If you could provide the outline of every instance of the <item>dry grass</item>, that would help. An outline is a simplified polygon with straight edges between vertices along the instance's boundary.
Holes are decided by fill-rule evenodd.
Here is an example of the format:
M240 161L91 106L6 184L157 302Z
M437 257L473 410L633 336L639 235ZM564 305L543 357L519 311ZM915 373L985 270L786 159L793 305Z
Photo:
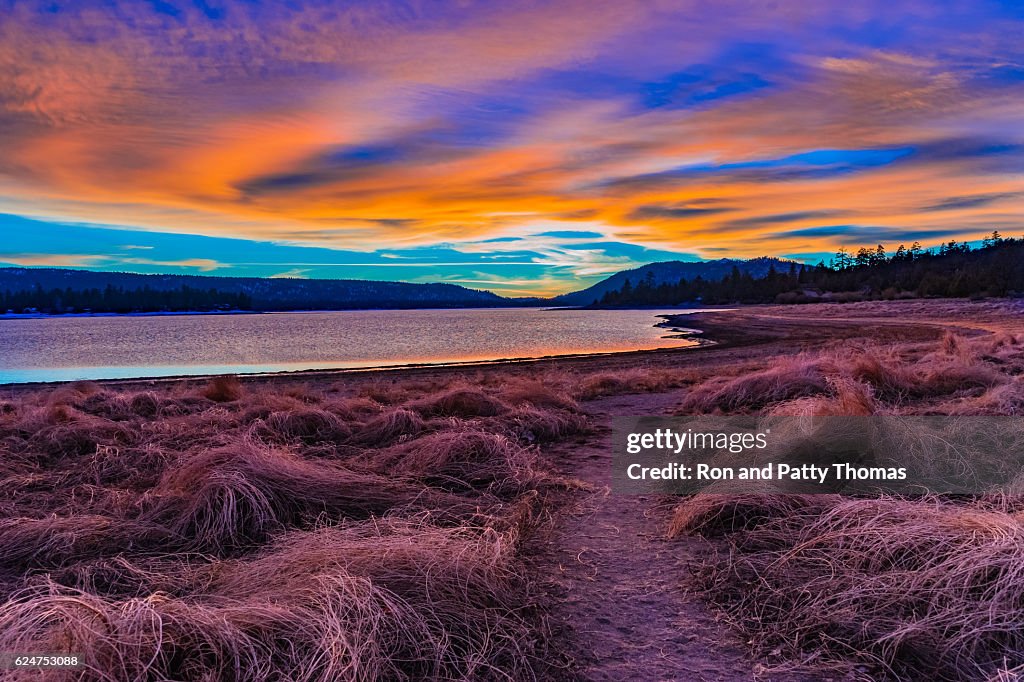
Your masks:
M461 506L439 493L371 474L355 472L329 462L305 460L287 451L277 450L245 442L193 456L170 469L144 500L143 518L167 529L184 540L186 549L216 553L264 542L275 531L310 524L323 514L331 519L362 518L379 515L399 507L440 508Z
M591 373L581 378L574 387L574 393L580 400L590 400L605 396L635 393L659 392L691 384L694 379L694 372L687 370L671 370L656 368Z
M260 422L254 425L254 433L268 442L285 443L295 441L311 445L322 442L339 443L347 441L351 435L351 428L339 417L328 411L316 408L297 408L284 411L273 412Z
M6 492L0 510L0 650L73 651L85 654L88 669L46 679L125 680L531 679L544 667L544 619L524 573L520 536L538 523L539 485L550 486L538 472L531 440L554 440L580 431L585 421L570 397L548 389L531 398L530 386L519 381L507 391L466 381L434 386L433 393L397 383L384 390L354 394L344 387L293 386L279 392L224 376L199 385L182 382L139 392L86 383L23 394L0 411L0 482Z
M586 417L574 410L544 409L525 405L513 409L500 418L499 425L507 435L524 444L547 443L560 441L586 433L589 427Z
M216 402L231 402L239 400L243 394L243 389L241 384L237 377L231 376L223 376L211 379L207 386L203 389L202 393L203 397Z
M490 491L518 492L534 478L535 453L501 436L470 428L451 429L428 435L397 447L379 451L373 456L372 463L377 470L393 472L399 475L412 476L445 488L481 487Z
M693 387L679 406L679 414L751 414L765 411L782 415L827 416L864 416L881 413L934 414L1015 414L1020 392L1019 374L1024 372L1024 339L1009 333L971 339L948 333L932 347L919 344L859 345L777 360L767 369L754 368L733 377L715 376Z
M880 409L875 399L873 387L847 377L834 376L827 378L830 394L803 398L776 404L766 412L773 416L794 416L817 417L842 416L868 416L878 413Z
M716 549L695 574L694 585L766 656L784 669L798 663L819 671L837 668L845 675L904 680L1018 680L1024 668L1024 488L1012 486L1003 493L958 498L858 499L835 496L715 489L690 497L678 506L669 526L670 536L697 535L714 540ZM809 416L945 414L950 415L1016 415L1024 404L1020 372L1024 349L1020 335L1006 333L970 338L948 333L935 344L844 347L731 379L713 379L693 390L681 411ZM903 432L887 434L908 465L927 468L931 460L942 458L931 441ZM997 442L1018 451L1020 429L1012 422L1001 432L995 424L988 455L1006 459Z
M789 516L795 513L821 509L836 500L837 496L821 494L806 494L764 493L753 491L714 492L709 491L696 494L677 506L669 526L669 537L696 534L705 537L718 537L744 530L749 530L770 521Z
M835 367L829 360L797 358L783 360L775 367L729 379L713 379L698 386L687 395L680 407L681 412L702 414L721 413L734 414L751 412L779 402L810 396L823 395L829 392L828 376L837 372Z
M523 606L529 599L526 582L517 571L515 538L483 529L444 529L428 525L402 522L335 527L284 535L259 555L248 560L199 565L175 577L146 566L116 567L150 589L145 596L101 596L93 579L85 589L45 581L24 590L0 607L0 648L7 651L71 650L85 654L86 670L69 673L62 679L107 680L141 679L322 680L417 679L471 680L531 678L531 623ZM151 589L176 582L187 585L179 596Z
M401 407L390 409L374 417L360 426L354 435L354 441L361 445L380 447L390 445L396 442L403 442L418 435L425 430L426 424L417 412Z
M409 403L409 407L428 417L461 417L465 418L480 417L492 417L506 412L509 408L504 402L490 395L482 389L474 388L455 388L436 395L432 395Z
M775 651L798 660L812 657L818 665L860 663L880 674L897 679L944 680L985 680L1024 666L1024 529L1021 519L1000 511L934 499L829 500L827 505L796 506L780 514L780 500L770 499L763 510L744 512L763 520L730 538L729 547L704 565L696 580L709 599L724 609L762 651ZM683 530L701 533L707 528L692 524Z

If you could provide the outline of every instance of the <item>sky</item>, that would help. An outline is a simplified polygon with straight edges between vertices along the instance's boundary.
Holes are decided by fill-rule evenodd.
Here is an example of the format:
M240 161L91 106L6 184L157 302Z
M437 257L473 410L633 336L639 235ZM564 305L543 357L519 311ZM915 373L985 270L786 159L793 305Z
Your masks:
M617 271L651 261L777 256L815 263L844 246L976 240L993 231L1020 237L1024 203L1024 2L877 0L830 2L560 0L275 2L195 0L28 2L0 0L0 264L219 275L445 281L508 295L545 295L579 289Z

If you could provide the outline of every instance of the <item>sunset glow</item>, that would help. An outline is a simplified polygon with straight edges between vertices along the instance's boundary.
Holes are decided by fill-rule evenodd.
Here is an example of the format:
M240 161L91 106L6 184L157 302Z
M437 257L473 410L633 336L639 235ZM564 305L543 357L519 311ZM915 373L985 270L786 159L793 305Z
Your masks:
M756 2L356 2L340 3L156 2L0 3L0 263L205 274L451 281L504 294L549 294L576 289L612 272L655 260L775 255L816 263L842 245L976 240L995 229L1016 236L1024 205L1024 10L1015 2L760 3Z

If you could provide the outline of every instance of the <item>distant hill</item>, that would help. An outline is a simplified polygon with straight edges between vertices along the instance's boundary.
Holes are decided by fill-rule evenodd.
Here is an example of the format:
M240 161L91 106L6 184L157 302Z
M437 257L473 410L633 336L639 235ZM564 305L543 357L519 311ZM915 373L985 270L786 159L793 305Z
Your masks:
M203 309L228 309L242 307L254 310L327 310L381 308L482 307L516 305L509 300L495 294L446 283L429 283L421 284L358 280L333 280L204 276L192 275L156 275L49 268L13 268L0 268L0 294L7 303L7 308L56 308L63 313L69 307L122 311L160 309L182 309L182 302L198 301ZM61 294L54 303L54 292ZM154 301L164 301L163 305L154 305Z
M595 304L608 292L621 290L627 279L635 286L649 277L653 277L653 285L676 284L682 279L693 280L699 276L706 281L719 281L729 276L734 266L756 278L764 277L773 264L777 270L786 270L791 262L771 257L763 257L747 260L725 259L695 262L671 261L653 263L636 268L619 272L586 289L554 297L547 302L552 305L579 306Z
M604 294L596 307L621 308L675 305L685 301L699 301L703 304L730 304L840 302L936 297L973 298L1020 296L1024 293L1024 239L1003 238L997 231L982 240L980 246L952 240L933 249L923 249L915 243L909 250L903 244L890 254L882 245L859 248L855 255L845 250L839 252L830 264L821 263L814 266L787 264L785 268L777 267L761 277L737 269L722 280L688 279L658 283L645 278Z

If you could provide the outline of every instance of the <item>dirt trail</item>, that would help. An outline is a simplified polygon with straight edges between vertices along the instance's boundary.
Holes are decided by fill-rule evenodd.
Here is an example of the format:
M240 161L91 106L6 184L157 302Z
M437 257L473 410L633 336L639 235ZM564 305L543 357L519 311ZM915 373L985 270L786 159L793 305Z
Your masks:
M711 548L699 539L665 540L665 528L671 507L653 497L609 494L611 459L610 429L602 428L584 444L562 445L548 452L562 472L592 484L596 491L579 493L579 504L565 511L543 554L548 568L547 586L560 604L554 614L574 661L571 671L584 680L786 681L820 679L816 677L764 673L735 633L714 618L697 597L683 591L683 582L693 563ZM608 425L613 416L666 413L682 398L679 392L611 397L586 403L596 425Z

